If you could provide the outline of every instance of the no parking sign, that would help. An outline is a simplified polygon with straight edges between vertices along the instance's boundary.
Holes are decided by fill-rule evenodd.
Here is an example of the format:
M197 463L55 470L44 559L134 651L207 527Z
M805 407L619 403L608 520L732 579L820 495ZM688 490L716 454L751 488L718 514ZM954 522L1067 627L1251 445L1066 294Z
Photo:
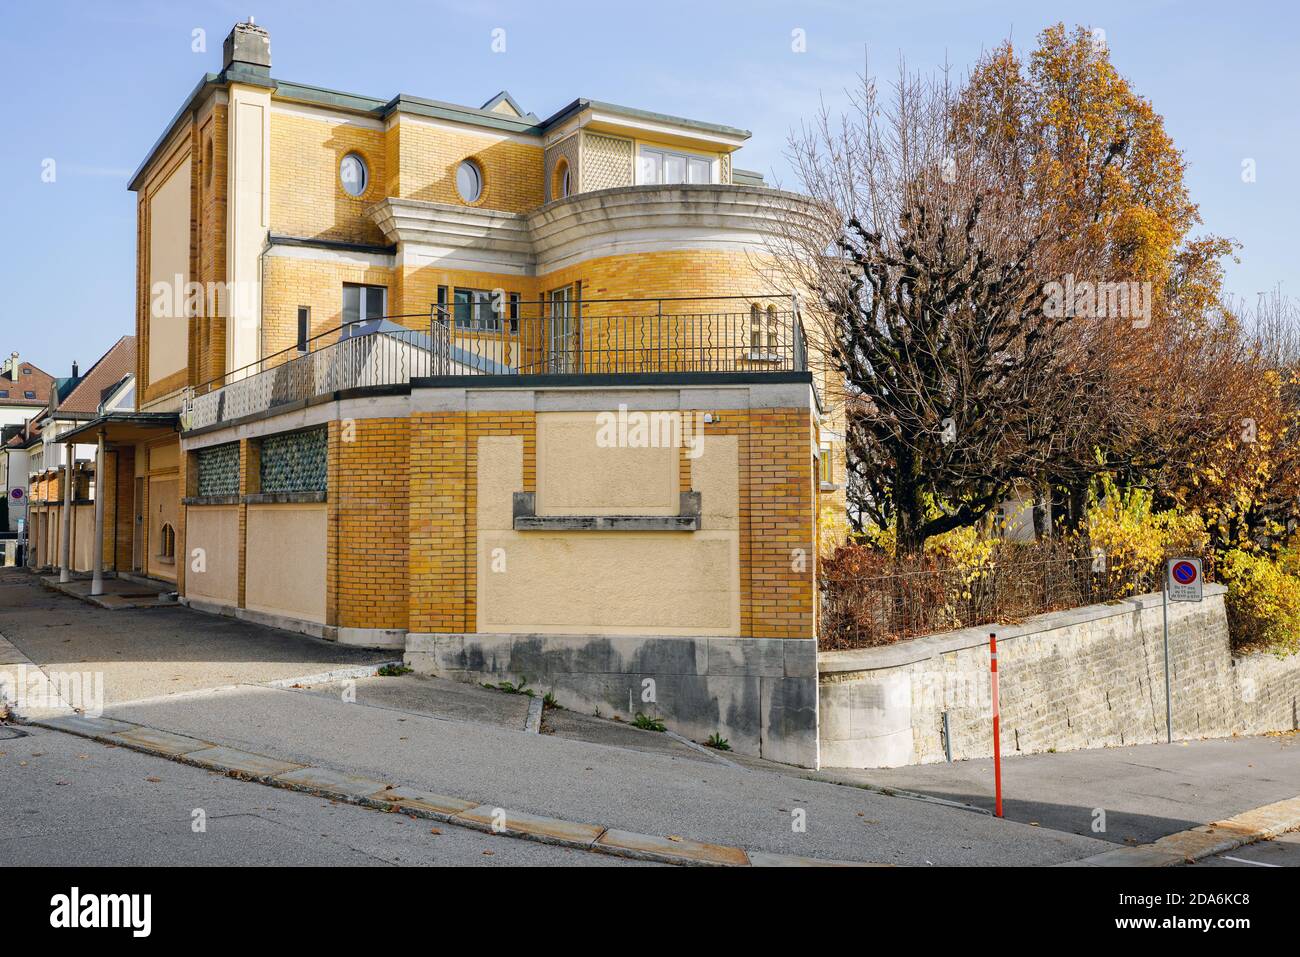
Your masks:
M1202 601L1202 571L1201 560L1197 558L1176 558L1168 561L1166 580L1167 592L1169 601L1198 602Z

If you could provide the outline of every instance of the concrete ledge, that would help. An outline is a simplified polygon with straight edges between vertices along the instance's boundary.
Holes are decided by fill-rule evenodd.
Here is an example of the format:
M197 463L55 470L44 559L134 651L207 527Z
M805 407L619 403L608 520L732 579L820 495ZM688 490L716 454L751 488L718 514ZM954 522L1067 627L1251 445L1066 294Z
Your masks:
M323 490L312 491L256 493L244 495L242 500L248 504L299 504L322 503L327 501L327 493Z
M669 729L699 743L718 733L729 740L732 750L802 767L818 767L816 654L814 639L762 639L746 637L675 637L647 635L521 635L408 633L404 662L417 672L468 682L523 682L554 695L565 708L585 713L632 718L639 712L661 719Z
M989 634L996 631L999 641L1038 634L1073 625L1080 625L1135 613L1162 606L1162 598L1158 593L1048 613L1030 618L1017 625L1002 625L994 623L900 641L893 644L866 648L823 652L818 653L818 669L820 673L853 672L891 668L936 658L955 651L988 646ZM1211 583L1204 586L1205 599L1226 595L1227 587Z
M679 514L659 516L635 515L556 515L538 516L535 512L535 492L513 492L513 526L515 530L575 531L697 531L701 526L701 496L698 491L680 492Z

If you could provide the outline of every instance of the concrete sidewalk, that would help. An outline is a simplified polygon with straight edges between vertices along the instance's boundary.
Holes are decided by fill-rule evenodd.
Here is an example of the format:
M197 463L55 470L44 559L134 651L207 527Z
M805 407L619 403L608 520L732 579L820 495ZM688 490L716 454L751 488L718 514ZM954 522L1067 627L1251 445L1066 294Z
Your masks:
M1002 765L1005 819L1122 844L1147 844L1164 836L1300 794L1300 733L1281 734L1006 757ZM876 770L823 769L818 777L874 787L905 789L991 810L993 806L993 760L975 760ZM1105 811L1105 831L1094 830L1098 810Z
M0 633L27 658L46 671L103 672L106 704L245 683L258 684L346 667L376 664L394 658L394 653L353 648L172 605L165 608L106 610L43 588L37 577L20 569L0 569Z

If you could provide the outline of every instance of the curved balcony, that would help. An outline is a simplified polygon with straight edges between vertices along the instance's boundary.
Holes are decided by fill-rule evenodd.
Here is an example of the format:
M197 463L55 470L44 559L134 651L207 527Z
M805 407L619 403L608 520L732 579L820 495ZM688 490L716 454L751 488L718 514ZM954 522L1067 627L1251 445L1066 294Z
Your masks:
M805 373L809 370L806 339L794 297L733 297L710 299L607 299L558 304L548 301L512 303L508 315L487 310L392 316L345 325L309 339L303 350L295 346L186 391L180 424L187 431L267 414L320 397L380 387L454 385L464 377L498 376L504 386L525 376L565 383L583 378L618 376Z

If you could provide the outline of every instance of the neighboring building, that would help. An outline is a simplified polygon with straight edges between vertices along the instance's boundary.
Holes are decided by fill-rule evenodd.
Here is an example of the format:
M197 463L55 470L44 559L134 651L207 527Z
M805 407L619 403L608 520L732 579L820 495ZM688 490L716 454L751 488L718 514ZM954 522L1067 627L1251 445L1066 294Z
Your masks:
M5 494L4 502L0 504L0 536L16 533L19 521L25 513L25 495L28 484L28 471L25 444L28 438L28 423L45 409L56 386L54 378L30 362L22 361L15 351L0 366L0 484Z
M28 564L37 568L52 568L60 564L63 529L64 483L70 461L72 478L71 517L68 522L71 570L90 571L94 561L94 501L99 484L96 472L97 439L91 433L70 444L64 437L108 413L119 413L133 409L135 369L137 364L136 337L123 335L83 376L76 373L60 388L55 389L46 408L34 420L38 430L24 448L28 458L29 488ZM110 456L109 465L114 467L116 456Z
M0 365L0 428L23 424L46 407L50 399L55 379L32 363L20 360L19 353L15 352Z
M836 477L820 471L823 419L796 299L769 276L770 239L811 210L807 198L767 188L732 162L746 131L580 99L543 121L502 92L477 109L401 95L385 101L272 78L267 31L239 23L225 42L223 72L203 77L130 181L138 199L136 413L108 412L58 437L64 442L103 439L114 458L117 543L112 567L172 582L190 605L356 644L405 649L412 665L471 680L509 674L554 691L563 704L606 713L652 712L699 739L718 731L737 749L802 764L816 764L815 588L818 496Z

